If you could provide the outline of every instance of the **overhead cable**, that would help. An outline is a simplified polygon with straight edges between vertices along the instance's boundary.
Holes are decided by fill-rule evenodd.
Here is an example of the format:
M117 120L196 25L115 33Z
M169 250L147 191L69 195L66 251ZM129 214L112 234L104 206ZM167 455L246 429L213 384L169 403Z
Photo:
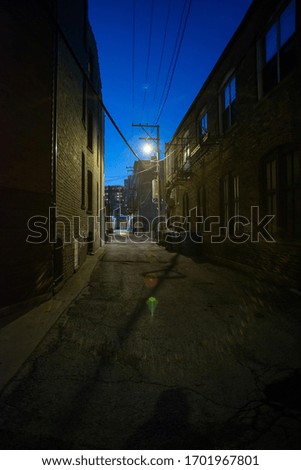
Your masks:
M135 106L135 52L136 54L135 45L135 35L136 11L136 2L137 1L133 0L133 9L132 30L132 108L133 116L132 120L134 121Z
M163 40L163 44L162 46L160 58L158 71L156 81L154 93L154 102L155 102L157 94L157 91L159 80L160 75L162 67L163 57L164 54L166 41L167 33L168 26L170 14L171 0L169 0L167 14L166 20L164 33Z
M189 0L188 8L187 11L185 19L184 25L181 36L174 64L168 86L164 101L160 109L156 120L156 125L159 121L161 116L168 98L171 87L174 74L179 56L180 51L183 40L184 35L186 28L192 2L192 0Z
M153 18L154 4L154 0L152 0L151 7L151 13L150 24L149 35L148 48L147 59L146 72L146 76L144 88L144 93L142 109L142 117L143 115L143 114L145 106L146 97L148 86L149 65L150 60L150 56L152 37L152 32Z

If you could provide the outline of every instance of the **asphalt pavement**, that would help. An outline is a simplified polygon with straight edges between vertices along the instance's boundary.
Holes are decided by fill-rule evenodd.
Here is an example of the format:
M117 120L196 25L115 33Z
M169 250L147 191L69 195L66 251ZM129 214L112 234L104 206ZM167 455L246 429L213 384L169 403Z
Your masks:
M0 400L0 442L3 449L299 449L301 438L300 406L301 386L301 322L298 293L265 281L260 277L166 251L155 243L141 241L137 244L121 235L116 240L106 245L90 276L82 279L79 291L65 304L53 322L38 339L4 388Z

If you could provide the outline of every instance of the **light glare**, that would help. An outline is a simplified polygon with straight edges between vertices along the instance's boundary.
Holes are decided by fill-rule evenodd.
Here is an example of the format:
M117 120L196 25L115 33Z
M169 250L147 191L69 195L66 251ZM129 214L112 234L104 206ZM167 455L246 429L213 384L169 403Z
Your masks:
M147 143L145 143L143 147L143 152L148 155L152 153L153 152L153 148L151 144Z

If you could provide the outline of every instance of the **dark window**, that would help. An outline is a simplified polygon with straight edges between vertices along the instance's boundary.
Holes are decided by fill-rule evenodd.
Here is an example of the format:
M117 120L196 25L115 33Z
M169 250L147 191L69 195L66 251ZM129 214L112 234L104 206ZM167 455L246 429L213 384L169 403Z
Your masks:
M266 180L265 183L266 196L265 194L266 200L266 210L268 215L277 215L277 190L279 186L277 183L276 160L276 158L272 158L266 162L265 171L265 176ZM276 227L276 219L274 218L270 225L270 229L274 234Z
M190 154L189 134L189 131L186 131L185 135L184 133L183 144L183 162L184 164L189 160Z
M240 196L239 191L239 175L238 177L237 175L233 177L233 198L234 210L234 214L235 216L239 216L240 215L239 212L240 211L239 204L239 200Z
M199 188L198 193L198 214L199 216L203 216L203 218L206 218L206 194L205 187L203 186Z
M89 111L88 113L88 117L87 138L87 145L88 147L92 152L93 148L93 116L92 112Z
M97 182L96 190L97 206L97 216L99 213L99 183Z
M93 179L92 172L88 170L87 175L87 179L88 189L87 194L88 192L88 204L87 211L91 213L92 213L93 209Z
M235 224L235 220L234 216L239 216L239 210L240 212L239 204L240 200L239 189L239 176L237 175L234 176L230 173L223 177L220 181L220 205L221 225L228 228L230 234L234 233Z
M88 75L91 81L93 81L94 71L94 59L93 54L91 49L89 49L88 66Z
M227 82L222 91L222 128L224 132L233 125L236 120L236 79L233 75L230 80Z
M293 237L301 235L301 220L300 216L301 210L301 172L300 155L293 151L285 151L283 148L274 152L264 160L263 176L264 174L264 200L265 210L268 215L274 215L275 217L269 226L275 233L276 229L280 235Z
M188 193L185 193L183 197L183 217L187 218L185 222L188 222L189 212L189 198Z
M222 202L223 208L222 217L223 223L226 227L227 226L229 219L229 177L227 176L223 178L222 183Z
M82 99L82 121L85 127L86 123L86 110L87 96L86 83L86 79L84 76L83 81Z
M272 89L291 71L295 64L296 51L295 50L295 34L296 26L295 1L293 0L288 5L286 8L269 29L266 33L263 42L263 49L262 53L263 57L262 76L262 90L264 94Z
M99 166L99 162L100 150L100 132L98 128L97 131L97 166Z
M81 203L82 209L85 209L85 205L86 187L86 183L85 179L86 177L85 160L85 156L82 152L81 172Z
M201 142L205 141L208 136L208 115L209 114L205 113L201 116L200 123L200 128L199 132L200 136L200 140Z

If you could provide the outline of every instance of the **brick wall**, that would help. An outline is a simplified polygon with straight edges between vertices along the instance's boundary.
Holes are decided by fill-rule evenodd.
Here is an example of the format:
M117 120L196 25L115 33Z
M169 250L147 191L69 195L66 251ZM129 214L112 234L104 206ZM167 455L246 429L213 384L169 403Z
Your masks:
M64 280L73 274L76 264L80 265L85 260L87 252L94 252L100 247L102 225L97 223L97 209L100 210L101 206L100 198L103 193L103 183L101 175L103 174L103 119L101 109L95 95L95 90L100 93L100 80L96 47L91 30L87 29L87 43L84 49L80 48L78 53L74 47L75 56L71 53L63 38L59 37L58 72L58 136L56 198L57 215L64 221L64 217L68 218L67 227L59 222L58 227L58 237L64 239L63 254ZM77 15L78 23L77 35L76 28L71 31L67 30L68 41L70 45L77 45L78 37L83 37L83 25L80 21L81 17ZM79 218L81 239L78 245L78 261L74 259L75 253L74 239L78 237L78 225L74 224L74 217ZM85 205L82 204L82 158L83 154L85 159ZM92 173L92 210L88 207L89 189L88 172ZM89 61L93 56L93 70L83 86L85 75L89 76ZM89 126L92 126L92 145L88 140ZM91 236L95 241L87 243ZM92 85L88 84L90 78ZM89 114L92 116L90 121Z
M58 1L58 45L57 70L55 56L55 12L52 8L56 2L3 0L0 7L0 35L3 46L1 55L2 63L0 78L0 130L2 149L0 183L1 207L0 212L1 222L1 285L0 308L45 295L51 295L54 282L62 270L62 281L71 276L77 266L83 264L88 248L86 237L93 227L88 225L88 215L96 216L97 208L100 209L103 189L103 115L92 88L101 93L101 86L96 46L92 31L87 21L87 4L86 0ZM67 217L71 225L65 219L66 237L71 233L71 243L64 243L62 250L56 250L57 245L49 242L49 235L53 236L53 218L49 218L49 207L56 207L57 217ZM87 80L86 95L86 108L91 110L93 117L93 133L92 152L87 147L87 119L83 119L83 74L89 75L89 62L93 59L94 68ZM87 192L87 171L93 174L92 200L93 204L91 214L87 214L87 207L82 206L82 152L86 157L85 178ZM99 248L104 227L96 226L95 242L88 245L92 253ZM75 244L73 235L78 236L78 230L73 223L73 216L80 218L83 235L82 243ZM28 219L38 215L42 218L42 229L27 225ZM39 243L27 243L27 235L36 236L41 232ZM59 237L63 239L63 225L59 222L57 232ZM57 156L55 152L55 136L57 130ZM55 92L55 76L57 80L57 96ZM89 88L89 79L94 85ZM57 124L54 118L57 110ZM78 260L75 264L75 254Z
M264 177L262 162L264 158L276 149L293 150L300 162L301 157L300 118L301 103L300 30L300 5L297 6L297 30L295 36L297 47L293 69L276 87L258 100L258 69L257 65L258 45L267 27L285 5L281 2L273 2L266 0L262 2L254 1L248 14L237 32L232 39L181 123L167 149L167 154L175 151L173 158L183 158L183 147L174 145L180 141L189 129L191 152L196 151L190 159L190 171L180 179L173 171L167 178L167 205L171 189L176 195L176 204L168 211L172 214L183 215L183 194L188 193L190 209L198 204L198 188L205 187L206 193L206 215L222 217L222 208L221 181L226 175L239 176L239 214L250 218L251 206L259 206L261 215L265 214L266 208L263 201L262 181ZM261 239L259 243L235 244L228 240L222 243L212 243L209 235L204 235L204 243L197 248L203 254L247 264L270 272L281 273L297 282L301 280L300 267L300 236L293 236L277 230L274 234L277 243L268 243ZM228 130L222 132L219 111L221 103L220 95L223 85L232 74L236 74L237 120ZM207 110L209 133L208 139L203 144L197 131L202 110ZM218 232L217 224L213 229L213 234ZM300 185L300 175L296 174ZM201 142L197 149L196 142Z

